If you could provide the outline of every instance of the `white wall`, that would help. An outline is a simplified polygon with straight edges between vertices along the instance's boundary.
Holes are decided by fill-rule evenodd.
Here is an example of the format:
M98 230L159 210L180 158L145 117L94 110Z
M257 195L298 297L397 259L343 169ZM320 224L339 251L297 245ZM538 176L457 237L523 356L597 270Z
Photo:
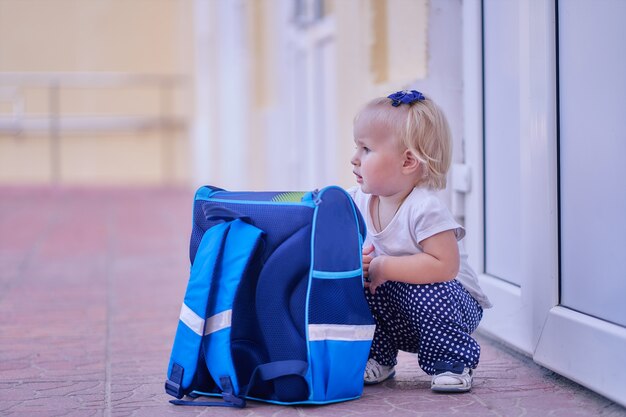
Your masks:
M439 104L448 118L453 138L453 162L461 164L464 160L463 129L463 89L462 32L462 0L431 0L429 9L428 26L428 74L426 78L417 80L411 84L412 88L425 92ZM453 192L453 184L449 175L448 188L440 193L440 197L453 209L455 215L462 216L464 211L463 206L463 195Z

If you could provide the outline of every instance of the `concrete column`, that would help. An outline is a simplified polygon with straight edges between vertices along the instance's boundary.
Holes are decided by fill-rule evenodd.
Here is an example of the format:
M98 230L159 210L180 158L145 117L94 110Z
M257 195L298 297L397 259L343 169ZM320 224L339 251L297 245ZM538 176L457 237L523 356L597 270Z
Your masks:
M217 83L215 87L217 112L219 118L218 127L220 146L219 155L220 185L229 189L238 189L247 188L249 183L248 178L250 171L248 164L248 138L249 132L248 125L251 120L251 104L254 94L249 90L247 40L246 34L247 26L245 8L245 2L238 0L216 2L216 36L219 41L216 45L217 59L216 58Z
M214 88L212 82L215 76L213 68L211 55L214 42L211 31L211 17L212 7L210 0L194 0L194 52L195 58L193 95L194 99L194 110L192 122L191 137L192 182L195 187L215 181L216 174L213 161L215 157L212 152L216 145L216 140L214 136L214 124L215 114L212 104L211 96Z

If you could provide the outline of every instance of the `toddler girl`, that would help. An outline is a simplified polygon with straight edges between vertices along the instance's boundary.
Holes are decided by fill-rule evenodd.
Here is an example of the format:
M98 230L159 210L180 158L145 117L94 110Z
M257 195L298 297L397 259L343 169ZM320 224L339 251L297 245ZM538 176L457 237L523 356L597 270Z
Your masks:
M351 160L358 185L349 191L366 220L368 231L363 252L363 265L367 299L377 325L364 377L365 384L379 383L393 376L398 350L417 353L421 369L433 376L431 386L434 391L470 391L473 371L479 362L480 346L470 335L478 326L484 308L492 307L479 286L476 276L469 266L459 244L465 233L446 207L434 194L434 190L445 188L446 176L451 160L451 139L448 124L442 111L434 102L416 90L400 92L369 102L354 119L354 140L357 148Z

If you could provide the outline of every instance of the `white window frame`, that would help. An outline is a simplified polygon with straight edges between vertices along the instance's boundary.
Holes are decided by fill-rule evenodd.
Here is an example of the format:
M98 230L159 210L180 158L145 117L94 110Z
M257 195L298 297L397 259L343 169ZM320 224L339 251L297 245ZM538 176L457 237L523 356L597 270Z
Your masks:
M311 189L329 185L337 177L335 160L336 150L336 125L334 104L336 103L336 71L320 71L321 66L325 57L331 61L325 65L336 68L336 54L324 54L324 47L336 48L335 41L336 25L334 16L329 15L303 27L292 25L287 32L288 87L286 92L289 96L288 117L288 135L285 139L285 145L290 157L289 167L292 189ZM303 67L298 65L298 59L302 60ZM301 122L302 126L297 126L297 119Z

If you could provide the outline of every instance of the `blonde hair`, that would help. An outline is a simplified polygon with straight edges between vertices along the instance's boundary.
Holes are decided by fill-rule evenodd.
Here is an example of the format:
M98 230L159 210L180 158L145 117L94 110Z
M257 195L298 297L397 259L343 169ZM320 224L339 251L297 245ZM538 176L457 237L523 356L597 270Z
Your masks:
M422 166L422 175L416 185L436 189L444 189L446 185L446 176L451 163L452 143L451 135L448 123L444 113L436 103L428 98L409 104L402 104L397 107L392 106L390 98L382 97L371 101L355 116L354 123L360 120L369 123L380 123L387 127L399 141L398 145L411 151Z

